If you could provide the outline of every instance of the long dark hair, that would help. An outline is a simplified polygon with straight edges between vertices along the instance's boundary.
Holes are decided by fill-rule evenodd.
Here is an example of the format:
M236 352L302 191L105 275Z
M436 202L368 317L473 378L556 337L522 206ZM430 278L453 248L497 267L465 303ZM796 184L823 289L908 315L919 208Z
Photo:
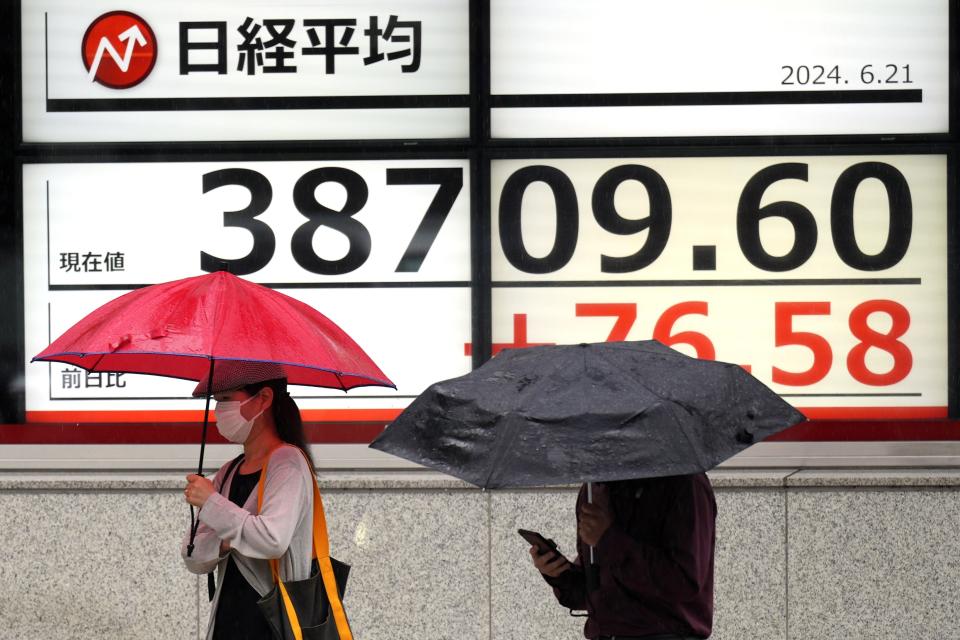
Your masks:
M270 410L274 419L278 435L283 441L301 449L308 459L312 473L315 469L315 464L305 437L300 411L296 403L287 391L287 383L285 377L251 384L243 387L243 390L252 396L266 386L272 389L274 398Z

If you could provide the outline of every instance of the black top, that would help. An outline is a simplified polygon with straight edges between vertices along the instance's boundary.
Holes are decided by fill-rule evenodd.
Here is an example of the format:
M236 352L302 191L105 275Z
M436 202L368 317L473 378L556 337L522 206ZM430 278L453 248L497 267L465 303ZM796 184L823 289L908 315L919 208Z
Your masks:
M213 640L271 640L273 635L257 604L260 596L246 580L240 572L231 555L226 564L225 575L220 587L221 592L217 609L213 636ZM230 486L229 501L242 507L253 490L258 484L261 471L248 474L236 473Z
M553 587L560 603L572 609L586 609L589 615L585 627L585 637L674 634L707 638L712 632L716 502L707 474L701 474L604 483L614 521L594 548L600 585L594 593L587 589L582 563L589 560L589 548L578 539L576 566L554 578L544 577ZM577 505L577 518L586 493L582 488ZM595 485L594 498L598 501L599 485Z

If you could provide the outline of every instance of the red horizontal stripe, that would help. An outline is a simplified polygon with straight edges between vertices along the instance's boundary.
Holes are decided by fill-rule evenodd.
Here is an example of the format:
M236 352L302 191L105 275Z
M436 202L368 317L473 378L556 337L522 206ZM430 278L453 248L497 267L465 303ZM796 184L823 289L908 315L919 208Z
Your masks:
M0 424L0 444L199 444L202 429L199 423L101 423L79 424L74 423ZM950 420L878 421L849 421L825 420L804 422L768 438L767 442L913 441L960 441L960 421ZM368 444L382 431L387 422L306 422L304 426L308 441L317 444ZM227 443L212 426L208 431L208 443Z
M843 421L854 420L890 421L901 420L942 420L948 418L948 411L946 406L936 406L932 407L832 407L798 408L809 420L839 420Z
M171 423L202 422L203 410L140 410L120 411L116 410L90 411L71 410L67 411L26 411L26 423L53 423L57 424L106 423L134 424L139 423ZM880 421L903 420L942 420L948 417L947 407L943 406L927 407L826 407L798 408L810 420L867 420ZM394 409L307 409L300 411L303 419L310 422L390 422L403 411L395 407Z
M765 442L846 442L850 441L867 442L898 441L960 441L960 421L950 420L932 420L930 421L906 421L890 422L868 421L810 421L804 422L768 438Z
M139 410L121 411L115 410L93 411L75 411L26 411L26 423L82 424L87 423L111 423L128 424L147 423L151 424L172 423L202 422L204 410ZM390 422L401 413L402 409L306 409L300 411L304 421L316 422ZM210 414L213 421L212 408Z

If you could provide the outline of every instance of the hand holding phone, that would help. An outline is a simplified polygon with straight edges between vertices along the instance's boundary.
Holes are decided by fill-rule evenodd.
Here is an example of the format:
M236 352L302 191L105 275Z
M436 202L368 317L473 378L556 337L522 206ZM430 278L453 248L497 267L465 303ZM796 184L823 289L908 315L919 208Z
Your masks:
M568 570L570 566L569 561L559 552L558 545L552 540L545 538L539 533L522 529L517 531L531 546L531 554L534 565L542 574L552 577L556 577Z
M541 535L540 533L523 529L518 529L518 534L533 546L537 547L539 553L542 554L552 551L558 553L558 546L552 539L548 539Z

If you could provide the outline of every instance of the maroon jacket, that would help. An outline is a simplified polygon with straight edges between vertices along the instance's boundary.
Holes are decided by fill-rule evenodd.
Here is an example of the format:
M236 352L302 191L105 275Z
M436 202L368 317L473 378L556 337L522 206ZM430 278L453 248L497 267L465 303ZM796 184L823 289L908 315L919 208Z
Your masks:
M707 474L702 474L612 482L607 483L614 521L595 547L595 559L599 566L600 585L596 591L587 593L582 565L589 561L589 547L578 540L577 549L579 555L572 569L555 578L543 577L551 584L560 603L568 608L588 611L584 633L587 638L609 635L637 636L670 633L708 637L712 629L716 502ZM577 512L586 495L585 486L578 497Z

